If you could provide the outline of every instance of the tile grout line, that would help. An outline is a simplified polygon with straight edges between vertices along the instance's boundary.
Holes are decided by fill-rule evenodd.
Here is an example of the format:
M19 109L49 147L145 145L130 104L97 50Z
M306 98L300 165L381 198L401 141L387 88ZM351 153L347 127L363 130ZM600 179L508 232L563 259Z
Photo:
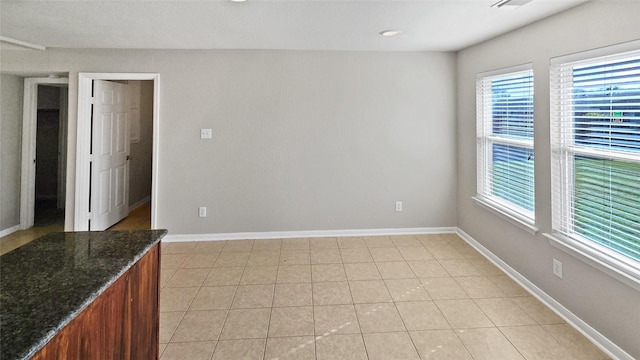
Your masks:
M197 295L200 290L202 284L201 284L193 298L189 303L180 320L173 331L172 332L171 336L166 344L165 348L163 352L167 350L165 349L171 344L176 332L190 308ZM196 245L189 251L176 270L169 280L167 280L167 284L170 283L169 282L176 274L178 270L186 260L193 251L197 245ZM166 285L165 284L165 288L168 286ZM204 278L203 281L204 283Z
M405 320L400 312L397 307L396 301L391 294L387 285L383 280L383 283L388 292L391 299L393 305L403 325L410 340L414 350L418 356L418 358L421 358L419 350L413 340L411 336L408 328L406 324ZM400 296L400 299L416 289L422 287L422 285L418 279L420 285L412 290L409 290ZM417 279L417 276L413 270L409 267L413 274ZM404 260L405 265L407 260ZM399 254L401 252L398 250ZM395 248L397 249L397 245Z
M231 305L230 303L228 311L226 311L225 318L222 325L220 329L220 332L215 343L214 348L212 354L211 352L210 360L212 360L218 348L219 342L220 342L220 338L224 329L224 326L228 317L230 312ZM213 271L214 267L213 267L222 253L222 249L226 246L226 242L220 250L221 251L217 253L216 258L208 272L207 275L203 281L203 282L200 289L204 288L204 282L212 271ZM234 293L234 294L231 301L233 302L233 297L234 299L238 287L236 286ZM193 302L197 296L197 292L195 297L194 296ZM195 247L194 250L195 252ZM198 292L199 293L200 290Z
M276 285L274 285L274 295L273 297L272 302L271 313L273 310L273 304L275 301L275 287L277 284L277 273L276 276ZM299 348L303 348L307 345L303 344L298 347L289 350L289 354L294 352ZM310 277L312 277L311 267L310 252L309 254L309 259ZM266 342L267 344L269 338L267 332L267 337L265 341L265 352L264 357L266 357ZM273 358L270 360L278 360L280 359L279 355L278 357ZM281 264L280 259L278 263L278 268L279 268ZM313 321L314 327L314 335L315 333L315 321ZM270 324L271 316L270 317L268 328L270 328ZM313 316L313 305L312 307L312 318ZM280 255L281 253L282 255L282 249L281 251ZM314 356L315 358L315 353Z
M267 347L269 339L269 332L273 310L273 305L275 301L275 290L277 285L277 281L279 270L280 264L281 266L282 250L282 241L279 252L278 261L276 272L276 278L274 284L274 292L272 298L272 302L271 307L269 313L269 319L267 323L267 333L265 338L265 342L263 354L263 359L267 360ZM276 357L271 360L279 360L279 357Z
M317 359L317 340L315 312L315 303L313 297L313 281L314 283L313 266L311 256L311 247L310 249L310 269L311 285L310 283L311 289L312 314L313 330L313 339L309 341L312 342L314 347L314 358ZM337 239L336 241L336 246L337 244ZM310 344L308 343L308 345L312 345Z
M459 338L458 331L453 326L450 321L444 314L435 299L433 300L434 304L436 307L440 312L445 320L449 325L454 334L458 340L462 345L467 353L468 354L472 357L470 351L460 337ZM466 290L456 281L454 277L450 276L449 275L456 284L458 284L465 294L470 298L470 297ZM441 267L442 266L438 260L434 255L434 260L438 261L438 265L439 263ZM444 270L450 275L448 271ZM440 300L444 300L442 299L437 299ZM429 251L428 248L427 251Z
M226 314L221 327L220 332L217 337L215 346L210 359L212 359L218 347L219 342L221 341L221 337L231 310L242 278L246 269L246 262L242 272L239 278L234 290L234 293L231 299L231 303L229 305L229 309L226 310ZM215 264L223 253L224 248L226 247L229 242L225 242L225 243L218 254L207 275L207 278L215 268ZM224 269L224 267L220 267L222 268L217 269Z
M526 359L526 357L524 353L522 353L521 349L518 348L508 337L502 330L501 328L496 326L495 328L500 332L500 333L522 357Z

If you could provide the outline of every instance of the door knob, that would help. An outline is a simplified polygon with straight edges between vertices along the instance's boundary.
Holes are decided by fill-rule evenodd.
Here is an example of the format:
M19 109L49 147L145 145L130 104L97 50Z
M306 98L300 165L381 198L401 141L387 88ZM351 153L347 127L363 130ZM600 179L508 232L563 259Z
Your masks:
M126 160L130 160L133 159L133 156L127 155L126 158Z

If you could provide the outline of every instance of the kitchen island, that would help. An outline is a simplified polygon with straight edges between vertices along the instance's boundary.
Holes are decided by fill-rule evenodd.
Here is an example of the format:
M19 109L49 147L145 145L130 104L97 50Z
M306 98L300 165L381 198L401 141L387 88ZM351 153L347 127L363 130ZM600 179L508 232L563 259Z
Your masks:
M166 234L166 230L141 230L136 231L78 232L50 233L0 257L0 360L18 359L158 359L160 239Z

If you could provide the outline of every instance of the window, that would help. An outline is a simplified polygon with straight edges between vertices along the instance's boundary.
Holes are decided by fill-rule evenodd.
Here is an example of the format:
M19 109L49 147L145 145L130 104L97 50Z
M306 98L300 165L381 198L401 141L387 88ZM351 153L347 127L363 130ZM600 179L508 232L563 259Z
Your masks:
M637 278L640 272L640 50L579 60L563 58L552 60L551 79L552 83L551 96L552 146L553 226L554 234L578 244L583 251L617 268L630 268Z
M522 223L533 225L534 221L534 166L533 91L533 72L530 65L507 69L498 72L479 74L477 80L477 189L478 195L476 200Z

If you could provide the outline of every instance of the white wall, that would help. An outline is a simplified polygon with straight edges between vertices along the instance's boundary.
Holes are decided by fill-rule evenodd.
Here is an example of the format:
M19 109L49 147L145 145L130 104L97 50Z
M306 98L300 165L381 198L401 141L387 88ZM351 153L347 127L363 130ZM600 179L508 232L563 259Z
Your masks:
M160 112L159 165L158 225L173 234L289 230L324 230L452 226L456 224L455 197L455 55L446 53L306 52L270 51L193 51L73 50L50 49L46 51L6 51L2 53L4 70L26 72L70 72L70 139L75 139L77 84L77 72L160 72ZM213 141L199 140L199 128L213 128ZM198 206L208 206L208 218L197 218ZM404 211L398 214L393 207L396 200L404 200ZM67 178L72 191L75 167L70 166ZM69 163L75 163L75 143L71 141ZM74 199L67 196L67 211Z
M640 2L620 1L590 2L553 17L459 52L458 63L458 226L571 311L636 358L640 358L640 344L638 332L640 325L640 293L616 279L553 247L540 233L533 236L480 207L470 198L476 194L475 78L477 73L525 63L533 63L535 88L535 122L536 220L542 232L549 232L551 228L549 93L549 62L550 58L640 38L638 19L640 12ZM563 263L564 279L552 276L552 261L554 257Z
M0 74L0 231L19 225L20 219L20 180L21 158L22 118L23 94L23 77L6 74Z

